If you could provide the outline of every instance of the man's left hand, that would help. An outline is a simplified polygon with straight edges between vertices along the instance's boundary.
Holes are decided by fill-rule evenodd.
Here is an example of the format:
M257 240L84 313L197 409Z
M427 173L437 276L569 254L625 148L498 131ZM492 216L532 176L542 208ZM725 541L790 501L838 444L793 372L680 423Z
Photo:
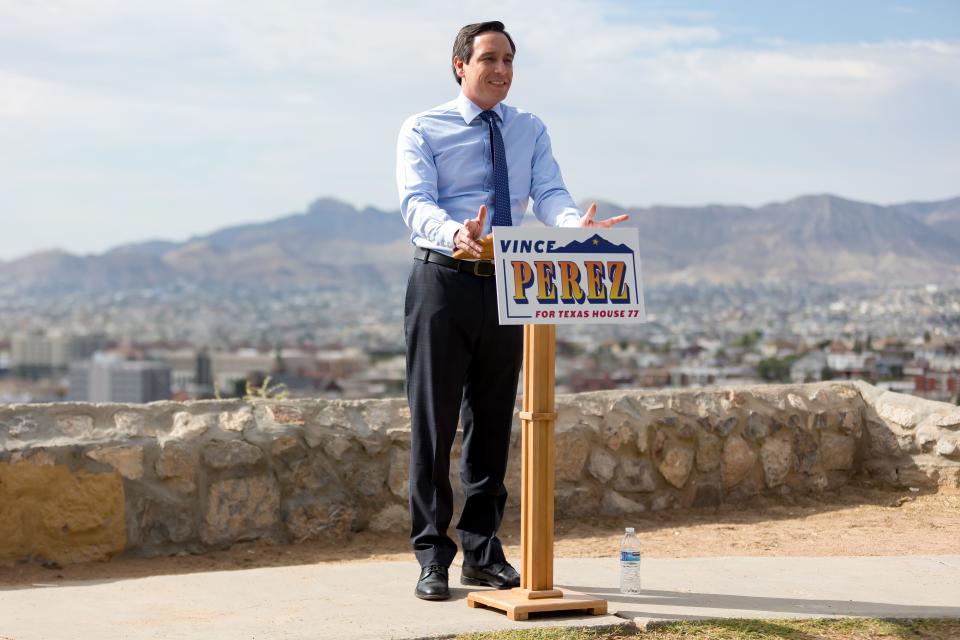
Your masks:
M599 221L594 220L596 215L597 207L595 203L592 203L587 212L581 220L580 226L584 228L594 227L601 228L608 228L625 221L629 219L629 215L623 214Z

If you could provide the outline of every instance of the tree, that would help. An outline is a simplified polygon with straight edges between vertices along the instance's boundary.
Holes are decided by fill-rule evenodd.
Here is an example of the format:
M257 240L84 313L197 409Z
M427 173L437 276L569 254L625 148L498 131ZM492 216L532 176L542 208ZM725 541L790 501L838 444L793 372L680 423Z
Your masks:
M736 345L746 350L752 349L759 341L763 334L761 330L755 330L741 335L739 339L737 340Z
M787 358L781 359L774 357L761 360L758 364L757 368L759 376L764 380L770 382L785 382L789 380L792 358Z

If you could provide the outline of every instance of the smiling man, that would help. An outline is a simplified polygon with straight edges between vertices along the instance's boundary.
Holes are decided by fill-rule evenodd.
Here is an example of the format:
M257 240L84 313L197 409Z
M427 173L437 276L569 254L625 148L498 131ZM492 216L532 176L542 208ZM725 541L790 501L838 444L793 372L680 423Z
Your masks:
M595 205L582 217L564 184L544 124L533 114L503 104L513 81L514 42L500 21L491 21L464 26L454 40L452 70L461 90L457 99L408 118L400 130L397 157L397 178L402 213L416 248L405 300L405 332L407 347L407 390L411 413L410 509L412 526L411 539L421 570L414 595L431 601L449 598L448 569L458 548L447 532L453 513L452 487L449 478L450 454L459 418L464 431L460 477L466 501L457 525L463 554L462 584L506 588L520 586L519 574L506 560L497 534L507 497L504 484L513 412L522 357L522 326L499 326L493 264L487 260L453 258L455 249L479 259L481 238L498 226L519 225L532 198L535 217L549 226L610 226L626 219L623 215L595 222Z

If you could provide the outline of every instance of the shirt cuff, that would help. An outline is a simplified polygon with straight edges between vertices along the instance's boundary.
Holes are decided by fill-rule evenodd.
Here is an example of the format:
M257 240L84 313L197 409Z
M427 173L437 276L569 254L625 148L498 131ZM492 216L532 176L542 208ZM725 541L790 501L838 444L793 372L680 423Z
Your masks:
M452 249L454 248L454 237L457 231L463 227L463 225L451 220L447 220L441 224L439 231L437 235L438 244L447 248Z
M575 209L566 209L558 214L555 227L579 227L582 219L580 213Z

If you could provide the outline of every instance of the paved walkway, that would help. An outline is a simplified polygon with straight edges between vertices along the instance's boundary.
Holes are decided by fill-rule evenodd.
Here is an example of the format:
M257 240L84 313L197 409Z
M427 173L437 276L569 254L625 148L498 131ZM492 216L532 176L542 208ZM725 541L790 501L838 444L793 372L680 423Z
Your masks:
M413 597L412 591L418 571L413 562L328 564L160 576L112 581L73 582L0 589L0 640L155 639L362 639L447 637L462 632L543 626L612 625L635 619L640 625L651 619L865 616L888 617L960 617L960 555L892 557L647 559L643 561L643 595L627 596L617 593L617 566L613 559L558 559L554 565L557 585L609 599L610 616L534 617L525 622L510 622L502 613L466 607L467 588L459 587L459 571L452 570L453 599L445 602L423 602Z

